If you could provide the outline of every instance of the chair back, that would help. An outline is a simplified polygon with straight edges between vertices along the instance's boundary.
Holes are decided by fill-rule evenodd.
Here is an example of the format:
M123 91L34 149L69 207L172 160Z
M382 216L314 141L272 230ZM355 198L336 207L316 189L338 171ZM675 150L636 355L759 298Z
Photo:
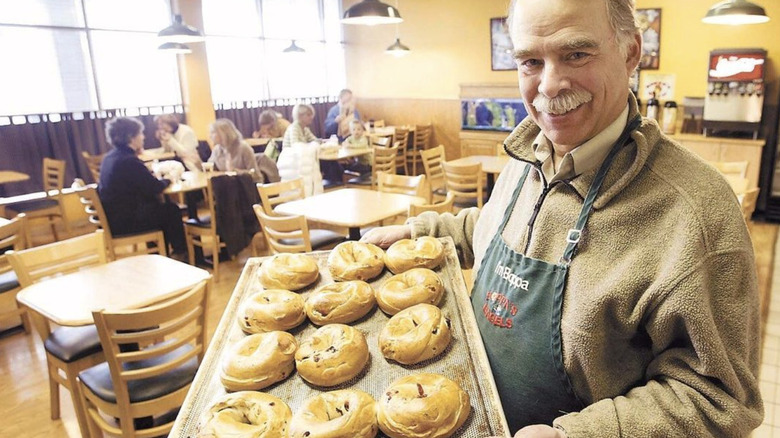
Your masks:
M437 145L439 146L429 149L420 151L422 161L427 179L432 191L446 187L442 164L445 160L445 149L443 145Z
M503 143L500 142L496 144L496 155L499 156L508 156Z
M747 172L749 163L747 161L727 162L719 161L709 162L709 163L725 176L729 176L743 178L747 178Z
M64 186L65 170L66 162L62 160L53 159L48 157L43 159L43 189L47 192L53 190L62 190Z
M429 148L429 142L433 132L431 123L427 125L416 125L414 132L414 148L418 151L425 150Z
M753 213L756 207L757 200L759 193L760 188L756 187L745 192L741 197L740 203L743 216L745 220L746 224L750 224Z
M100 167L105 154L91 155L87 151L82 151L81 154L85 161L93 179L94 183L99 183L100 177Z
M736 195L740 195L748 192L750 181L746 178L734 175L724 175L725 178Z
M278 215L273 210L276 205L304 198L305 194L303 180L301 177L296 179L267 184L258 184L257 187L263 209L267 215L274 216Z
M390 174L390 173L381 172L377 174L378 190L381 192L402 194L427 198L427 188L425 185L425 175L411 176Z
M93 233L19 251L11 251L6 254L23 288L47 278L72 272L106 263L108 259L106 251L105 237L103 230L98 230Z
M203 281L180 296L156 305L135 310L112 312L101 310L92 313L111 376L119 413L118 417L126 436L136 436L126 430L134 425L133 418L156 416L180 407L186 396L190 383L179 389L175 389L159 398L131 403L128 384L141 379L164 378L196 357L199 364L203 358L207 342L208 282ZM166 435L173 425L174 417L167 424L155 426L147 436ZM93 417L99 413L92 411Z
M20 214L9 222L0 226L0 248L3 252L0 255L0 275L9 272L13 269L5 253L9 249L17 252L26 248L26 219L24 214Z
M483 204L483 195L482 166L480 162L472 165L453 165L445 161L442 164L447 190L455 195L455 199L475 199L475 203L477 207L481 208Z
M282 253L297 253L312 252L312 247L309 229L305 216L273 216L266 214L263 206L259 205L253 206L256 215L261 225L268 246L273 254Z
M409 174L407 163L408 139L408 130L403 128L396 128L393 137L393 146L398 147L397 152L396 167L404 169L404 174Z
M424 212L431 211L441 214L444 213L452 213L455 198L454 193L448 192L444 201L437 203L416 205L412 204L409 205L408 214L409 217L414 217Z

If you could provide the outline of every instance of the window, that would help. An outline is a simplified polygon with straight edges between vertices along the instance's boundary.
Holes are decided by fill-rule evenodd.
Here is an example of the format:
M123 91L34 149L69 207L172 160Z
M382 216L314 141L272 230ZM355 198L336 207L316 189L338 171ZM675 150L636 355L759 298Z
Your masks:
M310 97L335 96L345 85L344 49L341 41L340 4L339 0L202 0L212 97L215 104L235 102ZM300 53L284 53L284 49L290 46L293 41L306 52Z
M88 111L145 106L181 104L181 94L175 56L157 51L156 32L170 24L169 0L4 0L0 1L0 59L9 60L0 71L0 116L9 115Z

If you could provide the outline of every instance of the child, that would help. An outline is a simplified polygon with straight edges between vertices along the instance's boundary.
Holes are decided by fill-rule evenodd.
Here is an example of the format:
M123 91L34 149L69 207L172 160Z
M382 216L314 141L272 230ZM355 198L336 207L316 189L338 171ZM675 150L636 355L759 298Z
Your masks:
M350 133L351 135L344 140L343 145L346 148L362 149L370 147L368 138L365 134L365 130L363 124L358 120L352 120L350 123ZM362 173L369 170L371 165L370 154L365 154L357 157L355 164L347 167L351 170L359 171Z

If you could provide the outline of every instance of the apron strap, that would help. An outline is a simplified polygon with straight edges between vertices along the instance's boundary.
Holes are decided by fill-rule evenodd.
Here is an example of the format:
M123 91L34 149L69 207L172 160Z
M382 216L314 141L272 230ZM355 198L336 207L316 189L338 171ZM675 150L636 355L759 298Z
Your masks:
M503 234L504 229L510 217L517 199L532 166L529 163L518 181L517 185L512 194L512 196L505 210L500 228L498 231L497 236Z
M637 116L630 121L612 148L599 169L594 180L589 189L583 204L581 211L574 227L568 231L566 239L567 245L563 255L561 258L560 263L566 266L570 264L571 260L582 235L583 230L586 224L592 209L595 199L599 192L606 175L617 153L626 143L630 138L630 134L638 127L641 122L641 116Z

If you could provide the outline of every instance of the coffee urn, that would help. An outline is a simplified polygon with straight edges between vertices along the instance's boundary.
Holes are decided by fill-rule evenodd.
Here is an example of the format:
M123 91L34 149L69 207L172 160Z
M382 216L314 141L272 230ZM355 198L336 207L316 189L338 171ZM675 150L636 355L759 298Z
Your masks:
M703 125L705 136L717 131L742 132L752 133L754 140L758 137L764 97L764 75L766 56L766 51L762 49L718 49L710 52L708 76L708 86L704 104Z

